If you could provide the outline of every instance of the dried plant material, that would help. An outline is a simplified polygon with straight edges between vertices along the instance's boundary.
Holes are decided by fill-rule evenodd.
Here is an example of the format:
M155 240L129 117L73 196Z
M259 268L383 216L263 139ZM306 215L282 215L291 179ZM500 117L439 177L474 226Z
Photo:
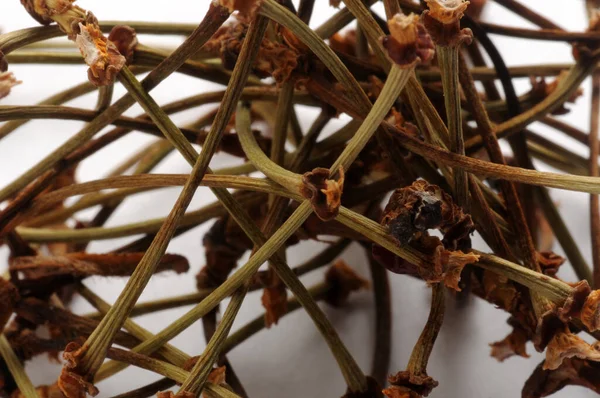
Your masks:
M4 329L5 326L12 315L14 309L20 299L20 296L17 288L10 282L0 277L0 330Z
M0 71L0 99L1 99L9 95L13 87L22 83L22 82L17 80L12 72Z
M543 366L543 370L554 370L558 368L566 358L577 358L596 362L600 361L600 350L584 341L583 339L567 330L555 334L548 344L546 350L546 359Z
M137 38L137 34L134 28L124 25L116 25L111 31L108 37L108 41L113 44L119 53L125 57L127 64L130 64L133 60L134 52L136 48L139 43Z
M57 383L50 385L45 385L37 387L36 390L39 398L67 398L60 389ZM16 390L11 394L11 398L26 398L20 391Z
M582 322L586 327L589 331L594 332L600 329L600 290L593 290L587 297L584 304L580 314L580 318Z
M100 392L93 384L93 380L88 376L79 374L77 370L79 361L84 351L88 348L80 346L77 342L70 342L65 348L63 356L66 362L58 379L58 386L66 398L85 398L87 394L95 396Z
M331 6L337 8L339 8L341 3L341 0L329 0L330 7Z
M98 86L106 85L112 83L117 75L125 64L126 60L119 52L116 46L105 38L99 29L93 25L84 25L79 23L79 32L76 37L75 41L86 63L90 68L88 72L89 81Z
M261 0L213 0L214 3L226 8L231 13L235 11L239 11L240 16L244 18L249 20L253 19L257 11L260 6Z
M413 14L407 15L401 14L397 14L387 22L390 31L390 35L383 38L382 43L392 61L397 65L408 68L413 66L417 62L428 63L434 56L433 43L426 30L421 24L417 15Z
M568 74L566 71L562 71L556 78L549 83L543 77L538 79L534 77L530 77L530 80L532 87L530 94L536 101L541 101L554 93ZM580 86L569 95L562 104L552 111L552 115L563 115L568 113L571 111L566 106L567 103L574 104L577 100L577 99L583 95L583 89Z
M300 188L300 192L303 197L310 200L316 215L323 221L329 221L336 217L339 211L344 185L344 170L340 169L338 180L333 180L329 178L329 170L324 168L316 168L309 172L305 173L302 177L302 185Z
M399 387L393 385L383 390L383 394L388 398L421 398L421 395L405 387Z
M279 83L289 80L298 65L298 60L299 54L297 50L277 41L273 41L265 37L262 41L257 56L254 61L253 66L253 73L262 78L272 77ZM248 28L248 23L238 20L233 23L219 29L211 39L204 45L203 50L220 55L224 67L228 69L233 69L242 47L243 40L246 35Z
M487 5L487 0L470 0L467 9L463 12L470 17L475 19L479 19L484 10L486 5Z
M526 330L518 326L516 326L503 340L489 344L491 347L491 351L490 355L495 358L500 362L501 362L515 355L526 358L530 358L526 351L526 344L529 340L529 335Z
M348 391L340 398L384 398L383 394L382 389L378 383L373 377L367 376L367 387L366 391L360 392L356 392Z
M576 358L566 358L558 368L554 370L550 370L544 369L544 362L538 365L523 387L522 398L539 398L548 396L556 392L569 385L581 386L600 394L600 363ZM593 347L598 349L597 342Z
M574 285L569 295L563 304L558 310L558 317L564 322L568 322L572 318L578 318L582 309L591 290L587 281L581 281Z
M553 252L549 251L542 252L536 252L538 263L543 274L550 276L555 277L561 265L565 263L565 258L562 257Z
M445 192L439 187L422 180L417 180L412 185L398 189L394 192L385 208L381 224L388 227L391 233L401 245L409 243L413 237L420 232L425 232L430 229L438 229L444 234L443 242L445 247L454 249L460 245L461 241L468 239L470 234L475 228L470 216L466 214L453 202L452 197Z
M388 381L392 386L401 387L395 391L392 389L393 393L405 391L415 393L419 396L428 396L433 389L438 386L438 382L426 374L414 374L409 371L402 371L388 377ZM388 397L396 397L393 395L388 395ZM407 397L412 397L409 392ZM398 396L402 398L402 395Z
M469 4L469 1L459 0L425 0L429 9L423 12L423 22L434 42L438 45L442 46L455 47L463 43L469 44L472 40L473 35L470 29L467 28L460 30L460 21Z
M98 86L112 84L116 76L125 64L126 60L117 49L102 33L97 20L93 14L73 4L76 0L22 0L22 5L38 20L45 24L50 20L57 22L62 30L76 43L86 63L89 67L88 75L89 81Z
M265 324L268 329L271 326L278 323L279 319L287 313L287 291L285 285L280 283L273 286L266 286L263 291L263 295L261 297L262 306L266 309L265 316Z
M127 276L131 274L145 253L92 254L88 253L68 253L62 256L26 256L14 258L10 265L10 271L16 275L22 275L24 279L40 279L57 276L71 276L75 278L80 278L93 275L108 276ZM164 254L156 272L171 270L180 273L188 272L189 264L185 257L172 254Z
M340 307L346 302L350 294L355 291L368 288L369 286L369 282L356 273L356 272L341 259L335 262L333 266L329 268L326 274L326 282L329 287L327 295L325 299L327 303L335 307Z

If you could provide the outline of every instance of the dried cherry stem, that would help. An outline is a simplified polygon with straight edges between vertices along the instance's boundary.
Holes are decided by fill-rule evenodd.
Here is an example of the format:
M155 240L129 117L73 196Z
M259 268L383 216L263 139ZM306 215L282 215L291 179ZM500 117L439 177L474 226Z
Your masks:
M432 298L430 311L427 322L420 335L418 340L413 349L406 369L413 375L427 375L427 365L436 340L443 322L445 310L445 286L441 283L432 284Z
M589 149L590 147L589 162L589 176L600 176L600 171L598 165L598 157L600 154L600 143L598 142L600 125L600 73L596 72L592 74L592 88L591 97L590 120ZM590 211L591 237L593 272L593 282L592 286L595 288L600 288L600 198L596 193L590 196Z
M177 366L152 358L146 356L115 348L108 349L108 356L112 359L142 368L167 377L179 383L183 382L189 376L189 372ZM208 392L216 397L229 398L239 398L239 396L225 388L208 382L206 386Z
M460 155L465 155L465 150L462 126L462 122L460 100L459 69L458 65L459 51L459 46L448 46L436 45L436 52L441 73L448 129L450 136L449 150ZM453 190L455 199L458 205L469 212L469 198L468 181L467 172L456 167L453 171L454 183Z
M98 89L89 82L85 82L60 92L40 102L38 105L60 105ZM16 120L10 121L0 126L0 140L15 130L28 122L27 118L22 120Z
M107 314L111 307L111 306L89 289L82 284L79 284L78 291L86 301L99 311L104 316ZM168 361L177 366L181 366L191 357L171 344L166 343L158 352L160 354ZM141 341L151 337L153 334L129 318L123 323L123 327L130 333Z
M183 381L178 393L180 394L188 392L195 396L199 396L203 389L214 364L220 355L225 340L230 331L236 316L242 304L248 290L248 284L244 284L244 286L234 293L215 332L208 343L204 351L190 372L189 376Z
M365 247L367 257L368 257L373 287L372 288L375 304L375 344L372 362L371 363L371 376L378 382L380 386L384 386L388 375L391 355L392 327L392 310L391 295L387 270L383 267L372 257L370 245Z
M136 102L130 95L125 95L93 120L82 130L54 151L0 191L0 203L10 197L42 174L50 169L71 152L92 138L97 132L120 116L126 110ZM216 31L227 18L228 14L224 8L211 5L207 14L201 23L180 47L146 77L143 82L144 89L149 91L182 65L189 56L197 51ZM0 45L0 49L6 52L4 46ZM24 197L20 201L24 201L30 198ZM0 37L0 42L5 42ZM59 27L51 27L57 30Z
M9 342L4 334L0 334L0 354L4 360L8 369L19 389L20 394L26 398L37 398L38 396L36 389L27 375L21 362L13 350Z
M264 319L264 315L260 315L230 335L225 341L222 348L222 352L224 355L247 339L260 331L265 327ZM127 367L127 365L115 362L107 362L98 373L98 380L107 378L115 374L121 370ZM330 289L329 285L322 283L311 287L308 291L312 298L316 301L322 300ZM296 298L288 299L288 310L282 317L296 310L303 307ZM136 352L135 348L131 351Z
M151 98L125 66L119 76L132 96L149 114L152 119L176 148L188 149L184 156L194 164L192 171L172 209L117 300L95 330L88 338L77 366L77 373L85 377L92 377L100 367L104 359L104 354L112 342L115 334L127 318L130 311L148 283L177 228L195 192L197 186L206 173L210 159L214 153L219 142L226 124L233 110L231 104L236 102L239 97L262 39L267 24L256 21L250 26L239 57L244 62L237 62L229 85L214 123L198 157L187 140L181 139L184 135L173 133L179 130L157 104ZM229 196L231 203L236 201ZM218 198L224 202L225 198Z
M589 57L584 57L575 64L553 92L543 100L530 109L496 126L496 134L498 138L502 138L506 136L521 130L531 123L550 113L566 101L577 89L585 78L594 70L600 56L600 54L595 54ZM472 142L466 141L466 147L469 148L478 140Z
M86 242L92 240L110 239L144 233L156 233L165 220L164 216L163 218L159 218L151 219L115 227L105 227L87 228L72 230L62 230L38 228L32 228L18 227L17 230L28 242ZM214 202L195 211L188 212L181 221L180 228L196 226L208 221L213 218L225 215L226 211L222 204L218 202ZM239 193L241 194L235 195L240 203L248 205L255 204L263 200L262 196L255 193Z

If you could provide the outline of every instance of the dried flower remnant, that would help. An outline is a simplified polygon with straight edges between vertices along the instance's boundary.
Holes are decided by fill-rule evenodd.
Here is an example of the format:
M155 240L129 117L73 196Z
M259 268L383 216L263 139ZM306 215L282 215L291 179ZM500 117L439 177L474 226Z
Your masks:
M600 290L594 290L587 297L580 314L580 318L582 322L591 333L600 329Z
M22 83L22 82L17 80L12 72L8 72L4 71L5 72L0 72L0 99L1 99L9 95L13 87Z
M590 361L600 362L600 350L586 342L578 336L566 329L555 334L548 344L546 350L546 359L543 368L546 370L554 370L558 368L566 358L578 358Z
M413 397L428 396L429 394L439 383L431 377L426 374L414 374L409 371L401 371L393 375L391 375L388 380L392 386L390 392L393 394L405 394L406 397ZM387 397L394 398L397 396L386 393ZM399 397L403 397L403 395L396 395Z
M333 180L329 178L329 170L324 168L317 168L309 172L305 173L302 178L302 185L299 190L303 197L310 200L316 215L323 221L329 221L337 216L341 202L341 198L344 186L344 171L340 168L338 180Z
M544 362L540 363L526 382L521 393L523 398L539 398L551 395L569 385L580 386L587 388L597 393L600 393L600 363L577 358L566 358L558 368L554 370L550 370L544 369ZM593 347L599 350L598 342Z
M80 31L77 35L75 41L85 61L89 66L88 75L89 81L98 86L106 85L112 83L117 75L125 64L126 60L119 52L115 45L103 36L99 28L93 25L85 25L79 24Z
M469 4L469 1L459 0L425 0L429 9L424 11L422 19L424 24L435 43L440 46L456 47L462 43L470 44L473 35L470 29L467 28L460 30L460 21Z
M129 65L133 60L134 52L139 42L137 38L137 34L135 30L129 26L123 25L118 25L113 28L109 34L108 39L109 43L113 43L115 47L120 54L124 56Z
M388 21L388 26L391 34L382 39L382 44L387 51L388 55L393 62L401 67L412 68L416 62L428 63L434 56L433 43L427 32L419 21L419 17L414 14L407 15L401 14L396 14L393 18Z
M125 64L125 59L111 42L102 34L97 20L93 14L73 4L76 0L21 0L27 11L39 16L38 20L46 21L50 19L56 22L72 41L76 43L86 63L90 68L88 72L88 78L94 85L101 86L111 84L116 76Z
M14 309L18 302L20 298L19 292L15 286L10 282L0 277L0 330L3 330L8 321L12 314Z
M79 343L71 342L65 347L63 357L67 363L63 367L61 373L58 379L58 386L66 398L85 398L87 394L95 396L100 392L93 384L93 380L79 374L76 369L79 361L86 347L82 347Z
M326 274L326 282L330 288L325 299L327 303L335 307L338 307L344 304L351 293L358 290L369 288L369 282L356 273L355 271L342 260L337 260L329 269Z

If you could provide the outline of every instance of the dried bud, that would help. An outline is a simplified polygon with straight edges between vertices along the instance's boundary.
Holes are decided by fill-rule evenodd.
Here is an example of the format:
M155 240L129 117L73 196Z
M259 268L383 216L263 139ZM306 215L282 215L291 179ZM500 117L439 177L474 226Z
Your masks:
M253 19L257 11L260 6L261 0L214 0L214 4L215 3L223 7L227 8L230 13L235 11L239 11L239 15L246 19Z
M84 25L79 23L80 31L75 40L86 63L90 68L88 71L88 78L94 85L101 86L111 84L116 76L125 64L126 60L119 52L114 44L108 41L97 27L93 25Z
M391 60L400 66L409 68L414 66L417 62L427 63L434 56L433 44L427 32L419 20L418 16L411 13L410 15L398 14L388 21L388 26L390 31L390 35L383 38L382 44L387 51Z
M0 99L4 98L10 94L12 87L22 83L22 82L17 80L12 72L0 72Z
M576 335L572 333L566 327L564 330L555 334L548 344L546 352L546 359L543 368L552 370L557 369L566 358L578 358L597 362L600 361L600 350L592 346Z
M338 260L326 273L326 282L330 288L325 299L327 303L335 307L342 306L352 292L369 287L369 282L359 275L342 260Z
M329 179L329 170L324 168L315 168L313 171L305 173L302 178L303 183L300 188L300 192L303 197L310 200L316 215L323 221L329 221L333 219L337 216L341 202L341 196L343 191L344 181L344 171L340 167L340 176L337 181Z
M593 290L588 296L581 311L580 318L583 324L587 327L590 332L596 331L600 329L600 290Z
M107 39L114 44L118 52L125 57L128 64L130 64L133 60L134 52L138 42L136 31L132 28L128 26L122 25L116 25L111 31Z
M65 348L63 356L66 362L58 379L58 386L66 398L86 398L87 394L94 396L99 393L98 389L92 383L92 377L88 377L78 374L76 370L81 357L87 348L75 342L70 342Z
M454 47L459 45L463 42L470 44L472 40L472 33L470 29L460 29L460 20L470 2L462 0L426 0L429 10L423 11L423 22L434 41L437 45Z

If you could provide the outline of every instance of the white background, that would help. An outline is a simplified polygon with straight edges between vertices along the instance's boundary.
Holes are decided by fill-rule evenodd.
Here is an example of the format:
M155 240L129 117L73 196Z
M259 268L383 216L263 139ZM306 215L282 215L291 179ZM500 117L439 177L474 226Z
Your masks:
M532 357L528 359L514 357L501 364L489 356L488 343L502 339L511 329L505 324L506 314L479 300L472 299L466 308L459 308L450 299L444 324L427 371L441 384L430 396L438 397L518 397L524 382L542 358L529 344L528 351ZM229 358L251 397L335 397L344 394L344 382L327 347L307 316L300 311L283 319L278 326L253 337L230 353ZM35 121L16 131L0 143L0 185L7 184L79 130L83 123L67 121ZM390 275L393 298L393 338L391 372L404 369L414 343L417 339L428 314L430 291L424 284L399 275ZM198 23L205 14L209 0L131 1L105 0L101 1L79 0L78 5L94 12L100 20L119 19ZM361 367L368 372L372 356L374 311L371 291L353 294L345 309L323 307ZM1 104L32 105L61 90L84 81L87 69L83 66L52 67L14 64L9 67L22 82ZM187 233L170 244L168 252L184 254L191 262L191 271L185 275L164 274L153 278L140 301L195 291L195 274L204 263L201 239L209 223ZM499 37L495 40L508 65L572 62L569 45ZM123 204L106 225L114 226L167 214L180 190L174 187L136 196ZM132 133L87 160L79 167L77 176L80 181L101 178L111 167L154 138L140 133ZM588 195L553 190L552 194L587 259L590 259ZM582 30L587 25L583 1L530 0L526 3L568 30ZM151 93L160 104L220 87L175 74ZM156 380L157 375L141 370L129 369L99 386L101 397L111 396ZM4 32L37 25L16 0L3 0L0 15L0 26ZM174 339L173 343L191 355L198 355L206 345L199 322ZM41 357L28 364L27 370L36 384L53 383L60 368ZM125 280L93 278L85 282L108 301L112 303L124 286ZM482 18L504 25L532 26L491 1ZM135 319L152 331L157 332L187 311L189 307ZM566 120L586 131L588 123L589 81L584 82L584 96L578 100L579 109L566 116ZM235 330L262 312L259 293L248 297L234 325ZM320 242L291 247L287 255L291 265L299 264L313 252L325 248ZM368 277L368 269L362 250L354 246L342 257L363 276ZM190 168L175 152L155 170L164 173L188 173ZM317 27L333 11L326 0L319 0L311 24ZM133 238L95 242L88 248L94 252L103 252L128 242ZM142 36L140 42L174 46L181 42L181 37ZM538 126L533 126L583 155L587 154L585 148ZM190 207L194 209L214 199L208 190L200 187ZM176 122L181 123L192 120L211 107L207 106L173 116ZM560 397L585 397L595 394L577 387L570 387L555 396ZM315 117L315 111L301 108L299 116L305 129ZM68 104L92 109L95 103L94 94ZM308 287L322 280L322 273L316 272L303 278ZM218 156L212 164L214 168L237 161L231 157ZM79 314L91 310L82 300L76 300L74 307ZM566 263L560 275L570 281L575 280ZM530 88L528 79L520 79L518 87L521 92ZM6 265L7 250L2 248L0 254L3 270ZM126 114L133 115L141 113L136 106ZM81 219L92 216L93 212L81 213ZM480 239L475 239L475 247L483 247ZM116 91L117 96L124 92L120 86ZM555 246L556 253L562 254L560 247ZM540 163L539 169L549 169Z

